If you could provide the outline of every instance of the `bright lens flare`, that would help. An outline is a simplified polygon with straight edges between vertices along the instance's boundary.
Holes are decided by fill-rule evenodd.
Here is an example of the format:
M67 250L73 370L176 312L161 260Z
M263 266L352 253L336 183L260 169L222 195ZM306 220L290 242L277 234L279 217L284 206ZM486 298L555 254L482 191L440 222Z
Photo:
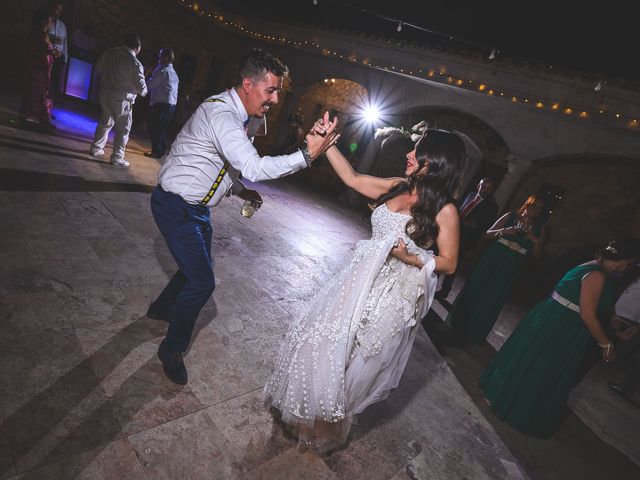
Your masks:
M363 114L365 120L370 123L374 123L378 121L379 119L379 112L377 108L373 106L369 106L364 109Z

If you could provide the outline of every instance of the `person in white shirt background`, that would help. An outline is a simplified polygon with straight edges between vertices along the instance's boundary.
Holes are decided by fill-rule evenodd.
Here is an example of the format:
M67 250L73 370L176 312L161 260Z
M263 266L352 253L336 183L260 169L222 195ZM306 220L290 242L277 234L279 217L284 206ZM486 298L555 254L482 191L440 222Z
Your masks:
M145 156L156 158L160 158L164 155L166 146L166 131L175 113L176 106L178 95L178 89L179 81L178 76L173 67L174 53L171 49L164 48L160 50L158 57L158 65L151 76L147 81L147 86L149 90L151 111L149 122L149 132L151 140L152 148L151 152L146 152Z
M611 320L611 325L615 333L614 342L619 353L618 360L624 361L625 378L620 381L609 381L608 384L611 389L624 397L628 397L634 394L640 384L640 275L640 265L637 265L635 278L622 293L615 304L614 314Z
M257 208L263 201L255 190L246 189L239 181L240 174L252 182L285 176L308 166L336 140L335 130L337 120L331 123L325 136L307 134L307 147L290 154L278 156L260 156L249 138L261 126L270 107L278 102L278 96L288 69L282 62L265 51L254 49L240 59L236 84L234 88L208 98L200 104L174 140L159 173L158 184L151 195L151 209L155 220L178 266L178 270L155 301L151 303L147 312L148 317L169 322L168 329L158 351L165 375L176 384L187 384L188 376L182 356L190 342L194 326L200 311L212 295L215 285L211 248L212 228L210 220L210 207L217 205L230 189Z
M103 53L97 64L96 68L100 75L100 98L101 114L90 150L90 156L102 158L110 129L115 128L112 153L110 159L112 166L126 167L130 164L124 157L132 122L132 108L137 95L146 96L147 88L142 65L136 57L142 49L140 37L132 32L125 36L124 45L109 49Z
M49 28L49 38L54 50L61 52L55 59L52 70L52 86L51 91L53 96L58 95L62 93L62 87L66 64L68 59L67 30L66 26L63 21L59 18L63 9L63 5L61 0L48 0L47 5L47 9L52 19Z

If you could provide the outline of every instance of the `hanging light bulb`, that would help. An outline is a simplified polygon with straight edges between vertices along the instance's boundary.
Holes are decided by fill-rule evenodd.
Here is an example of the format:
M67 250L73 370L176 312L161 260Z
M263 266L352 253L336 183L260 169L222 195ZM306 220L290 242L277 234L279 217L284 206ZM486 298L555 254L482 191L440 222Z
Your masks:
M313 5L317 5L318 4L318 0L314 0L312 1Z
M398 22L397 31L400 32L402 31L403 22L401 21Z
M491 61L492 60L495 58L496 54L496 50L494 49L492 49L488 57Z
M601 80L598 80L594 88L595 91L598 92L602 89L603 84Z

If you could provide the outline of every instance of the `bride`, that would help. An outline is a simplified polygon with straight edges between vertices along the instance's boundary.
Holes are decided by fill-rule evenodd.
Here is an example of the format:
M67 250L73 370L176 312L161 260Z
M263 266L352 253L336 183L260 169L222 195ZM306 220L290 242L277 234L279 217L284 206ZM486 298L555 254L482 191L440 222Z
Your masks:
M279 353L274 371L263 392L265 403L290 431L297 432L300 447L321 454L344 444L355 414L361 413L367 406L385 399L398 384L404 370L421 319L429 309L433 298L436 280L434 272L450 274L457 266L459 230L457 210L451 200L462 170L465 154L463 142L455 133L433 129L426 132L407 155L406 178L382 178L356 173L334 144L325 152L333 168L346 185L374 201L371 239L359 242L350 262L317 296L304 314L292 322ZM330 133L335 124L326 115L313 126L312 134Z

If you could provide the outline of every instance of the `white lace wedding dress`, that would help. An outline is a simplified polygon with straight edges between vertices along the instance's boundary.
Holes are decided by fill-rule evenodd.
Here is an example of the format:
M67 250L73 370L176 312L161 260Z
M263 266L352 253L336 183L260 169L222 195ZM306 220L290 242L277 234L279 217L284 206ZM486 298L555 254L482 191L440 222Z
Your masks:
M397 387L407 362L419 323L431 305L436 283L434 253L417 247L406 235L405 227L411 216L391 211L384 204L374 210L372 217L372 238L358 243L351 261L317 296L303 315L293 321L280 350L272 377L265 386L263 394L266 405L276 407L285 423L298 427L300 444L321 453L336 447L345 441L355 414L361 413L366 407L387 397L391 390ZM421 269L407 265L388 255L398 238L403 238L410 252L419 254L425 266Z

